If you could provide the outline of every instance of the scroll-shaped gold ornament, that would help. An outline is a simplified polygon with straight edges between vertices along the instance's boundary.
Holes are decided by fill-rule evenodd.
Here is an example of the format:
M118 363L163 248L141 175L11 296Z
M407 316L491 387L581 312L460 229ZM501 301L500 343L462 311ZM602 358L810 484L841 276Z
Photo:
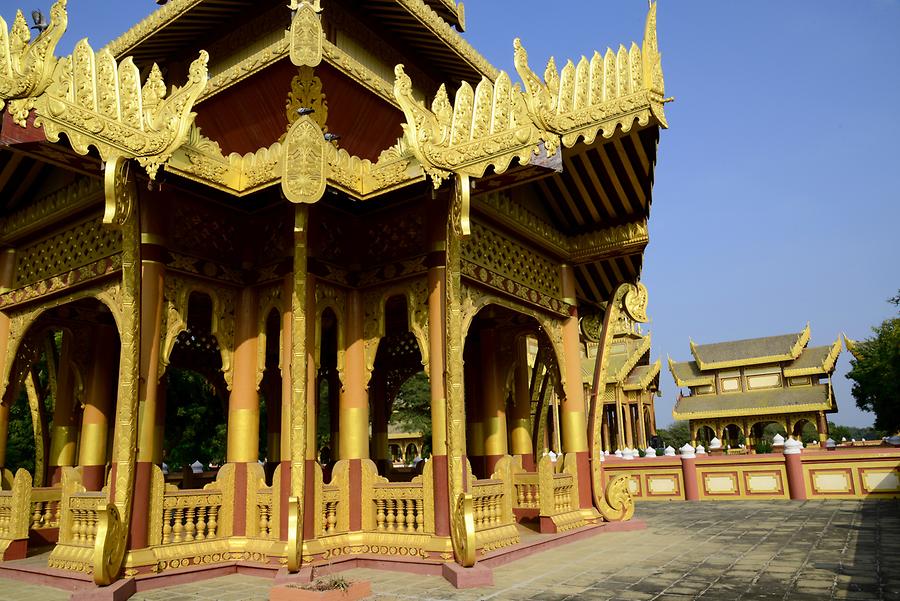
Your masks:
M103 224L115 227L122 227L130 216L135 205L137 192L135 183L130 171L128 160L120 156L115 156L107 161L104 170L105 210L104 208Z
M309 115L299 117L290 128L283 144L282 177L281 185L284 195L290 202L312 204L318 202L324 194L326 187L326 170L327 166L325 150L326 143L321 128Z
M475 532L473 498L468 492L458 495L451 519L451 531L453 548L457 562L464 567L472 567L476 562L476 537Z
M98 527L94 546L93 563L93 577L95 583L102 586L111 584L117 577L123 566L126 547L127 530L116 505L109 502L105 508L98 509Z

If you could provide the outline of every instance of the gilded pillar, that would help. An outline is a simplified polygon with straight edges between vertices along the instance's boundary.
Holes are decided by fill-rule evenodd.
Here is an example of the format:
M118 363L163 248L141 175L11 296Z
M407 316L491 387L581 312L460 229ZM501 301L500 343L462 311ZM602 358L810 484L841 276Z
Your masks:
M167 401L166 389L166 382L164 378L160 378L157 389L157 408L155 414L153 456L152 463L161 466L165 459L164 455L165 449L165 428Z
M616 441L617 445L616 450L622 450L627 446L625 434L625 426L623 423L624 414L622 401L619 389L614 387L615 405L616 427Z
M633 449L634 447L633 426L633 417L632 406L627 396L626 395L622 404L624 428L625 432L625 441L626 447ZM625 395L624 391L620 394Z
M83 484L88 491L98 491L103 487L107 462L107 449L108 427L114 404L116 382L117 350L117 335L111 326L96 326L93 331L93 351L91 369L87 376L84 413L83 412L79 450L79 464L82 468Z
M62 467L75 465L76 456L77 430L74 402L75 382L71 358L71 351L72 341L70 332L63 330L62 335L62 344L58 362L57 383L57 392L54 409L49 458L50 482L55 485L60 481Z
M602 435L602 449L606 452L611 452L611 446L609 422L609 417L608 412L604 406L603 410L602 427L601 425Z
M315 342L318 325L316 317L316 277L308 272L306 273L305 326L306 342L304 346L306 357L306 371L305 426L304 488L311 493L304 495L303 530L305 539L315 538L315 495L314 491L315 479L314 464L317 458L318 451L316 442L317 428L318 394L318 385Z
M345 381L340 400L339 416L340 430L340 459L357 459L368 458L369 440L369 426L367 382L368 378L365 353L365 341L363 333L363 321L364 315L360 293L355 290L349 293L347 299L347 322L345 332Z
M437 536L450 536L450 528L448 481L447 438L447 411L445 377L445 322L446 290L445 285L446 269L441 263L428 268L428 311L430 394L432 425L432 459L433 463L435 532ZM434 253L440 262L442 244L436 246Z
M480 341L480 361L482 368L481 382L483 403L482 420L485 462L484 477L489 477L493 472L497 462L508 453L504 379L501 372L497 331L491 327L481 330Z
M644 416L645 415L643 399L643 392L638 392L636 397L637 425L638 435L637 446L642 450L647 448L648 444L648 439L646 426Z
M258 343L258 307L256 291L248 286L242 290L237 303L235 321L235 337L233 387L229 398L227 438L227 462L232 463L254 463L258 461L259 433L259 397L256 385L256 378Z
M577 463L579 502L581 508L590 508L593 504L591 486L591 474L583 386L581 367L581 350L574 270L571 266L563 264L561 268L561 284L563 300L571 305L570 314L563 324L563 338L565 374L564 395L561 406L561 416L563 440L563 450L567 456L574 453Z
M477 478L487 477L484 474L485 464L485 438L482 417L484 405L482 382L481 358L477 348L470 345L465 346L464 361L464 384L465 425L467 456Z
M350 511L350 531L356 531L362 529L362 460L369 458L369 409L367 385L369 376L366 363L364 329L364 315L361 296L358 290L353 290L347 296L347 314L345 332L345 359L344 386L341 392L339 412L340 445L340 459L349 461Z
M535 470L531 425L531 403L529 381L529 372L527 360L527 340L523 337L516 339L515 348L515 359L513 395L514 403L510 425L510 433L511 453L520 457L524 468L528 470Z
M826 416L824 411L819 411L817 415L817 424L818 436L821 448L826 448L826 442L828 438L828 426Z
M5 249L0 255L0 292L7 292L12 285L15 267L15 249ZM4 402L0 398L0 468L6 467L6 453L7 447L10 404ZM8 340L10 331L10 318L4 313L0 312L0 366L7 374L9 370L6 366L7 361L13 361L15 357L7 357Z

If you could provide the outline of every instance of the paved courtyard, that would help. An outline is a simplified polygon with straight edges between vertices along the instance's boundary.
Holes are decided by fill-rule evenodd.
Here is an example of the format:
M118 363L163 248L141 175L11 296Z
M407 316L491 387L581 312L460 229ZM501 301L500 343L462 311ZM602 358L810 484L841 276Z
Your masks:
M377 601L445 600L468 601L482 600L633 600L684 601L695 599L736 601L751 600L817 601L831 599L900 600L900 501L814 501L808 502L768 501L764 502L640 504L636 516L647 521L647 530L603 534L522 559L494 570L494 587L456 591L443 578L359 569L343 572L349 579L370 579ZM266 601L270 580L237 574L188 585L176 586L135 595L134 601ZM0 601L13 601L66 599L65 592L0 579Z

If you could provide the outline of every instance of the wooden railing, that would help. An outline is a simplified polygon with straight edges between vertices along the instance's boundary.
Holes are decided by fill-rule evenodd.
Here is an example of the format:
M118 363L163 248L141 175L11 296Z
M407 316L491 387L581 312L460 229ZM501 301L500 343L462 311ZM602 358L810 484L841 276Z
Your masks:
M215 539L220 536L219 527L220 512L222 505L222 492L213 490L204 490L200 491L165 491L163 502L162 545Z

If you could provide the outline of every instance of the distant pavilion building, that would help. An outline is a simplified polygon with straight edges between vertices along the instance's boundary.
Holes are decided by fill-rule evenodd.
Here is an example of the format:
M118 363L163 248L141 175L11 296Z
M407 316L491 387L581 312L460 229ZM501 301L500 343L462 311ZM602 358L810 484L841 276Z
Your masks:
M601 431L603 449L611 453L618 449L633 448L646 449L652 437L656 435L654 399L659 390L660 360L650 363L651 335L642 333L638 324L626 320L616 328L609 349L609 357L601 395L603 409ZM596 348L589 345L587 356L582 357L582 375L585 397L589 401L596 363Z
M763 434L763 429L770 423L779 423L788 434L799 437L807 421L815 426L822 445L828 436L826 414L836 412L837 408L830 379L842 348L840 337L831 345L807 348L811 330L808 325L799 333L701 345L690 342L693 361L678 362L669 359L669 367L678 387L690 389L688 395L679 394L673 413L675 420L689 420L692 444L717 436L724 445L736 446L743 434L747 448L753 448Z

